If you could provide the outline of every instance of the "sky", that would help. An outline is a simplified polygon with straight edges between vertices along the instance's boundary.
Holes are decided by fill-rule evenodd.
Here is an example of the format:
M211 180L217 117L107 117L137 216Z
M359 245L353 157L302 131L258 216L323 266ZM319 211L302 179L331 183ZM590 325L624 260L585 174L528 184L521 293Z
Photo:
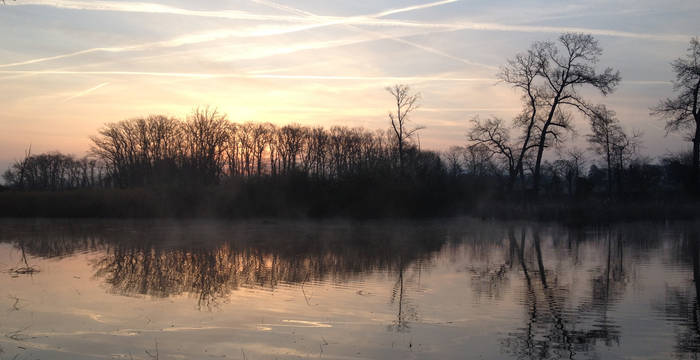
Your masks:
M510 120L521 110L520 94L495 79L500 66L517 53L525 51L535 41L554 40L564 31L592 33L604 50L597 67L619 68L623 79L616 92L606 97L586 92L589 100L604 103L617 112L624 128L644 133L642 154L655 158L690 146L681 135L665 134L663 121L649 115L649 108L673 93L670 62L685 54L691 37L700 35L700 2L695 0L493 1L447 0L290 0L194 1L8 0L0 9L0 167L4 169L31 147L33 153L56 150L81 156L89 150L90 138L105 123L151 114L184 117L197 106L212 106L228 114L232 121L270 122L280 124L363 126L370 129L386 129L393 98L384 88L401 82L421 94L420 108L411 116L412 123L426 127L420 133L421 147L438 150L465 144L469 118L497 116ZM578 117L570 145L586 149L587 121Z

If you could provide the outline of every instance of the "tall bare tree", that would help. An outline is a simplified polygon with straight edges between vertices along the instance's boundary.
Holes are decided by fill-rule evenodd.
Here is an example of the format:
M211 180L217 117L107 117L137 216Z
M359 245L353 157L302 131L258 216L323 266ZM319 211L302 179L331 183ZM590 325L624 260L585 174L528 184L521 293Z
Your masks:
M394 135L398 151L399 168L402 173L404 166L405 148L412 137L420 130L424 128L423 126L412 127L408 124L409 120L409 114L418 108L420 99L420 93L412 94L409 85L397 84L391 87L385 88L394 98L396 106L396 113L390 112L389 116L391 123L391 129Z
M574 108L586 112L589 106L579 92L580 87L591 86L604 95L611 93L620 81L620 73L609 67L599 73L594 66L598 61L602 51L597 41L591 34L565 33L560 36L557 43L547 41L534 43L528 53L527 61L509 61L510 72L521 73L526 75L513 78L527 80L531 70L536 68L536 75L530 83L524 82L525 86L514 80L501 76L507 82L526 91L525 97L529 102L525 114L530 115L525 117L535 130L537 153L533 174L533 183L535 194L539 190L541 165L544 151L554 141L560 140L562 132L571 129L570 116L566 111L566 107Z
M697 190L698 182L700 175L700 105L699 101L700 93L700 39L696 37L690 40L687 56L674 60L671 65L676 77L673 83L674 91L679 94L673 98L666 98L653 108L651 113L666 120L666 132L689 132L688 138L693 144L693 162L692 179L693 189Z
M539 117L538 109L542 104L541 95L536 82L542 63L537 53L532 49L525 53L518 54L503 67L497 76L502 82L506 83L523 92L522 99L524 106L523 112L514 119L514 126L522 131L519 144L512 146L517 147L517 151L512 154L515 167L515 171L511 174L508 187L512 188L519 173L523 179L524 176L523 166L529 151L533 148L537 146L532 140L537 129L538 115Z
M619 123L619 121L616 117L614 111L608 109L604 105L600 105L592 109L590 117L591 133L587 137L588 142L592 145L592 150L604 157L606 164L607 184L608 196L612 196L612 176L614 156L614 148L624 141L626 136Z

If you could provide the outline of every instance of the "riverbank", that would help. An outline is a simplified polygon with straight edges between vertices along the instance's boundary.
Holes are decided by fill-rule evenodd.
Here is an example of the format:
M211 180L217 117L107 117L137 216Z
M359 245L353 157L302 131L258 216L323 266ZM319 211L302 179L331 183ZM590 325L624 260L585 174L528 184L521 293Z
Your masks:
M599 198L576 200L568 198L550 199L535 201L518 201L510 199L487 200L486 196L481 198L460 196L450 191L431 191L397 187L376 189L362 184L327 186L322 185L294 187L294 183L283 186L246 185L238 184L234 186L222 186L201 188L125 189L97 189L56 192L0 192L0 217L27 218L258 218L325 218L342 217L362 219L387 218L423 218L453 216L470 216L489 219L553 221L576 225L601 222L691 220L696 219L700 209L700 202L689 199L610 200Z

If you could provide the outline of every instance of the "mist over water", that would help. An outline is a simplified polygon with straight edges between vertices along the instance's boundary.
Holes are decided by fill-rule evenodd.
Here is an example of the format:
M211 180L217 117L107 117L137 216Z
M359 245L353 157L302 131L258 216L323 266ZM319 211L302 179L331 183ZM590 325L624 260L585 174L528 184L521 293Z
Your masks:
M161 221L2 221L0 236L0 359L92 359L97 358L158 359L285 359L308 358L347 359L452 359L473 358L496 359L624 359L695 358L700 351L700 332L698 299L700 270L698 224L630 224L572 229L552 224L482 221L462 218L426 221L322 222L260 221L238 222L191 221L184 224Z

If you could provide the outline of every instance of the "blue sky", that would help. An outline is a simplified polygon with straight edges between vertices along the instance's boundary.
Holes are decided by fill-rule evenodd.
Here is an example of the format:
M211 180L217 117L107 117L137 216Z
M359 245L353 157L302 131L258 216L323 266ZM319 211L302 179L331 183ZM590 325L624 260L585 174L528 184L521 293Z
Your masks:
M461 0L425 1L306 1L274 0L216 1L169 1L17 0L0 7L0 156L0 167L4 168L31 144L33 152L59 150L81 155L89 148L89 138L104 123L154 113L182 116L198 105L216 106L235 121L268 121L280 124L294 122L310 125L345 125L384 130L392 101L384 86L404 82L422 94L421 108L412 116L415 123L427 127L421 133L422 146L439 150L464 143L468 120L475 115L511 118L520 111L519 95L505 85L496 84L495 75L508 58L527 49L534 40L553 40L564 31L588 32L596 36L604 50L599 66L619 68L624 79L616 92L604 99L592 93L590 99L603 102L616 111L625 127L644 132L644 153L653 157L688 146L679 136L664 136L663 122L648 116L648 108L672 93L670 62L685 53L690 37L700 35L700 1L471 1ZM587 125L583 119L576 120L577 137L571 143L583 148Z

